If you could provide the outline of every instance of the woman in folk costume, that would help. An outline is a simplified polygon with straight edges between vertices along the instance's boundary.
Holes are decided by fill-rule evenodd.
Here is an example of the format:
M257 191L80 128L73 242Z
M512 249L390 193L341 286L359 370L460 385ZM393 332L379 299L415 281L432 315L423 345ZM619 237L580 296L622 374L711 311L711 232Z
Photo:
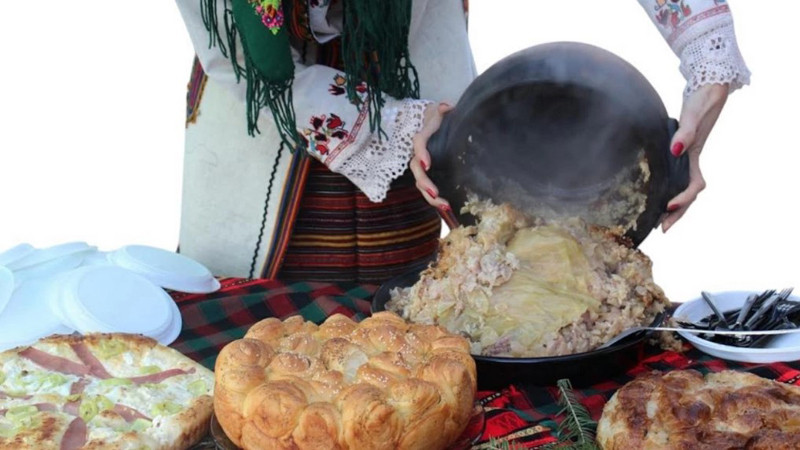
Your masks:
M188 100L180 251L208 266L216 275L309 280L348 281L379 283L427 259L435 251L440 231L439 213L446 214L449 207L425 173L431 162L424 143L437 127L448 104L454 104L476 74L469 46L463 0L177 0L197 55ZM687 80L680 128L673 141L673 153L691 152L691 181L687 190L671 201L667 227L684 213L704 185L697 157L730 92L749 82L749 73L739 53L727 4L720 0L639 0L681 61L681 70Z

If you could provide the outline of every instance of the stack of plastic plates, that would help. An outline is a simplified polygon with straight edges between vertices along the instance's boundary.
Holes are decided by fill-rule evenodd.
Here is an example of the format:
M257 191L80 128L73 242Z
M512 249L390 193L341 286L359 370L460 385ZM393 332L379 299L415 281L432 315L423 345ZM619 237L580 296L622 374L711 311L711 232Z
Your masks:
M116 266L90 266L80 268L58 277L58 294L51 297L51 307L64 325L81 333L102 332L117 332L141 334L151 337L164 344L170 344L180 332L182 321L177 305L166 292L140 275Z
M25 257L29 254L35 251L35 248L29 244L23 243L10 248L0 253L0 266L8 267L15 262Z
M0 350L28 344L42 337L54 334L71 334L73 330L63 324L60 319L50 307L51 298L56 294L50 279L37 279L24 283L14 290L8 303L0 315Z
M71 242L42 249L34 249L21 258L20 257L6 266L14 272L15 281L17 285L26 280L50 276L62 272L73 269L81 265L82 261L90 254L96 251L96 247L91 246L84 242Z
M165 289L194 293L210 293L220 288L219 283L203 265L182 255L154 247L131 245L109 252L102 252L84 242L70 242L39 250L28 244L21 244L0 253L0 350L30 343L46 335L64 333L119 332L147 335L168 346L179 336L182 326L182 318L177 305Z
M108 254L108 260L114 264L139 274L161 287L173 290L190 293L207 293L216 291L220 286L218 281L205 266L185 256L158 248L139 245L129 245L116 250Z

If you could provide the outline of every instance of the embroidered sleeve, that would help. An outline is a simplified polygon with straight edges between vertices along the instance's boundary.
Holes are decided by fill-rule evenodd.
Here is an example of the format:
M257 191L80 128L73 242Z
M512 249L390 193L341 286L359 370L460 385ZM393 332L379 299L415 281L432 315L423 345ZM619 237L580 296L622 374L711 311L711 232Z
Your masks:
M386 102L381 111L382 134L377 131L370 132L369 115L365 108L359 109L349 101L345 91L345 78L340 72L326 66L312 65L297 71L294 83L294 104L300 136L310 155L321 161L333 171L344 175L365 193L372 202L379 202L384 199L392 181L404 173L413 154L412 138L422 126L423 112L429 101L409 99L399 100L386 96ZM366 89L360 86L356 88L366 96Z
M685 93L687 95L705 84L728 84L731 92L750 83L750 73L739 50L735 34L732 15L726 0L639 0L669 45L680 59L680 69L687 82Z

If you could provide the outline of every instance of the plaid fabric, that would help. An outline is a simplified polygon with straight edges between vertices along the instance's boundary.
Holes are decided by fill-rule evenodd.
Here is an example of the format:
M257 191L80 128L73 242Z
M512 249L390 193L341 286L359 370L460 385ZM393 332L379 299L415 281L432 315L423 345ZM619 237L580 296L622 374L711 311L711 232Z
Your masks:
M206 295L171 293L181 311L184 321L181 335L171 346L212 369L217 354L228 342L242 337L251 325L266 317L284 318L298 314L309 320L319 323L332 314L341 313L359 320L369 315L369 302L377 286L371 285L316 283L297 283L289 284L272 280L229 279L220 279L222 286L218 292ZM501 391L479 391L478 400L484 407L483 421L476 420L469 428L475 441L471 449L487 449L491 440L509 440L519 448L538 448L556 441L552 431L558 425L558 392L555 387L523 386L509 386ZM694 369L704 373L731 369L750 372L765 378L800 385L800 361L768 364L747 364L721 360L695 350L687 344L685 353L665 352L653 347L648 348L639 364L625 373L587 388L575 390L576 397L587 409L595 420L599 419L605 403L617 389L640 374L654 370L665 371L683 369ZM213 443L206 439L196 448L213 448Z

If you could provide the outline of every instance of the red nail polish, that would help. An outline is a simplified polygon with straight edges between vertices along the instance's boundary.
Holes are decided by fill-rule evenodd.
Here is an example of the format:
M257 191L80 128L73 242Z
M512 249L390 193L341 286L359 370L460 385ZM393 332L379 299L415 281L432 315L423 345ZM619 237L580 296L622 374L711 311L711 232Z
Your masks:
M446 213L451 211L451 209L449 205L445 204L446 205L442 205L440 208L443 212L447 212Z
M673 146L671 150L673 156L678 157L682 153L684 148L684 144L680 142L676 142Z
M437 194L432 190L434 189L427 188L426 191L431 198L437 198Z
M678 204L671 204L673 205L668 205L667 210L669 212L673 212L680 208L680 205Z
M420 160L420 165L423 169L423 170L427 172L428 168L426 163L422 160Z

